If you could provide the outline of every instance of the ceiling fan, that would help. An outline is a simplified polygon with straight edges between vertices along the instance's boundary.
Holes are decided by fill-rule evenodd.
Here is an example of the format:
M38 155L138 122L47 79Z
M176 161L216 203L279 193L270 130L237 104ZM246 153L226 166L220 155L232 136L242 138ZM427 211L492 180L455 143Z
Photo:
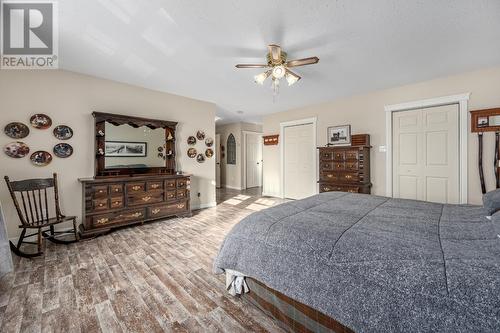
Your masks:
M290 70L290 68L307 65L315 64L319 62L319 57L312 57L294 60L287 60L287 53L283 51L279 45L270 44L272 45L268 45L267 64L240 64L236 65L236 68L266 68L268 69L264 72L253 77L256 83L262 85L267 78L271 76L272 80L272 85L275 96L278 94L280 81L284 76L290 86L294 84L302 78L300 76Z

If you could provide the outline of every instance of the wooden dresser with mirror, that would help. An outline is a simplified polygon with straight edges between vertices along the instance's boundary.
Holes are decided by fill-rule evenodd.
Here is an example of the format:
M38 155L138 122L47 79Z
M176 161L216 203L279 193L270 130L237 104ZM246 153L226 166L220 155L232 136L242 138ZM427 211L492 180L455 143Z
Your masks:
M93 112L95 123L95 177L79 179L82 184L83 194L83 211L80 232L83 238L107 232L112 228L175 216L190 216L190 175L176 173L175 139L177 122L175 122L97 112Z
M319 192L341 191L346 192L370 194L371 190L370 169L370 139L368 134L352 135L351 140L352 144L348 146L340 146L318 147L319 153Z

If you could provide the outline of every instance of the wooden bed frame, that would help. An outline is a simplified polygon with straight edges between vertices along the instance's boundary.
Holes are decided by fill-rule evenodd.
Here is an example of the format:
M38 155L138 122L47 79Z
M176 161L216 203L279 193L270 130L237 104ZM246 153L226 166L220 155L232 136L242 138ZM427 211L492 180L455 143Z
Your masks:
M258 281L247 277L246 281L251 291L242 297L256 306L273 319L284 329L289 332L304 333L326 332L345 333L354 333L354 331L328 316L310 307L292 299L270 288Z

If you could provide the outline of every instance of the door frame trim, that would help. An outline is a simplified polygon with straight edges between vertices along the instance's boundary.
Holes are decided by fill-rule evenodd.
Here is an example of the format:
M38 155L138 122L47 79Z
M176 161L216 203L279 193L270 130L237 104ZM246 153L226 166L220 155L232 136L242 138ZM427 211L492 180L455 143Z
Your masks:
M242 149L242 159L243 171L242 188L245 189L247 188L247 166L246 168L247 157L246 152L247 154L246 146L247 136L248 134L257 135L263 135L263 132L259 132L243 130L242 132L243 136ZM262 172L261 178L262 187L263 185L263 172ZM262 171L263 171L263 164L262 166ZM261 163L263 163L262 160Z
M468 108L468 102L470 98L470 93L462 93L464 94L453 95L434 98L414 101L399 104L387 105L384 107L386 114L386 196L393 197L393 155L392 151L393 129L393 112L409 111L416 109L434 107L454 104L458 104L459 108L459 163L459 201L462 205L468 203L468 172L467 168L468 140L468 125L469 121Z
M311 149L313 150L312 159L313 170L315 170L315 176L313 182L315 189L314 193L317 194L318 190L316 185L317 181L317 174L318 170L317 163L317 152L316 154L317 146L317 117L308 118L291 121L283 122L280 123L280 133L279 137L281 138L279 143L280 149L280 197L284 198L285 192L285 188L284 161L284 148L285 142L284 131L286 127L296 126L309 124L313 124L313 144Z

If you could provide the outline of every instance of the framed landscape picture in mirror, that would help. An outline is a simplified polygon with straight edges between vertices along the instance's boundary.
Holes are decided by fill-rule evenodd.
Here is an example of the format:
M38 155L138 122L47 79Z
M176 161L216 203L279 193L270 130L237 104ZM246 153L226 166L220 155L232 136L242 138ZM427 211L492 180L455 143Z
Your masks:
M327 145L330 146L343 146L350 145L351 143L351 126L349 125L343 125L341 126L336 126L328 127L327 132Z
M147 156L147 142L133 142L111 141L105 141L105 156L110 157L143 157Z

